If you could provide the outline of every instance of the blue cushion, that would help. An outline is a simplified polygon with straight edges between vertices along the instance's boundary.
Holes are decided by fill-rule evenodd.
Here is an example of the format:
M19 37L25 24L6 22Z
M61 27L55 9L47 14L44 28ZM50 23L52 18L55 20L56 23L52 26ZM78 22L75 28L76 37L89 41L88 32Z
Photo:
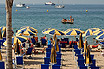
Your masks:
M44 57L44 64L49 64L50 60L50 57Z
M41 69L49 69L49 64L41 64Z
M54 64L56 65L52 65L52 69L60 69L60 65L58 65Z
M84 62L85 64L85 59L79 59L78 61L77 59L78 65L79 66L85 66Z
M51 48L46 48L46 52L51 52Z
M99 69L99 67L93 66L89 67L92 69Z
M16 56L16 61L17 65L23 65L23 56Z
M51 53L52 52L46 52L46 57L50 57Z
M5 65L4 62L0 62L0 69L5 69Z
M87 69L87 66L79 66L80 69Z

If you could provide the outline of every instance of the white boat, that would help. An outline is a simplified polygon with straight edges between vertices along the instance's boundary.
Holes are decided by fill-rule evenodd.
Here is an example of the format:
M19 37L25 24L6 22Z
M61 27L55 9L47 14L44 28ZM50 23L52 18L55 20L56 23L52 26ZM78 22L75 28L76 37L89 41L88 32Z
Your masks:
M21 4L16 4L16 7L25 7L25 4L23 4L19 3Z
M45 5L55 5L55 3L53 3L50 1L51 2L46 2Z
M63 8L66 7L62 4L63 5L59 4L59 0L58 1L58 5L55 6L55 8ZM62 2L63 4L63 1Z
M55 6L55 8L64 8L66 6L62 5L59 5Z

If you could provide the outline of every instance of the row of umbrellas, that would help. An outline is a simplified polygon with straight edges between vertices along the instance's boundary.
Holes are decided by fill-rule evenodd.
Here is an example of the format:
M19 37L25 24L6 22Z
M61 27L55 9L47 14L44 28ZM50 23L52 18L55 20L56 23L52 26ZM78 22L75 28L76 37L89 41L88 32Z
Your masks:
M96 39L101 40L104 38L104 29L95 28L91 28L85 31L83 31L79 29L76 28L68 29L65 31L58 30L53 28L48 28L44 30L43 29L42 33L45 34L53 35L55 32L57 36L58 35L63 36L63 35L68 36L78 36L81 32L83 35L81 36L86 37L88 37L94 35L98 36L96 38Z

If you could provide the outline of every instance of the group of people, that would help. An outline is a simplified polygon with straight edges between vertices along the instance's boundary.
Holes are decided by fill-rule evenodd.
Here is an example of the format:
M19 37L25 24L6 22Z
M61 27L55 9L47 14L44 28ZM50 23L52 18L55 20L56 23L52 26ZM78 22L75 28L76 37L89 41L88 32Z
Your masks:
M73 19L71 15L69 20L68 18L68 20L63 18L62 22L73 22L74 21L74 17Z

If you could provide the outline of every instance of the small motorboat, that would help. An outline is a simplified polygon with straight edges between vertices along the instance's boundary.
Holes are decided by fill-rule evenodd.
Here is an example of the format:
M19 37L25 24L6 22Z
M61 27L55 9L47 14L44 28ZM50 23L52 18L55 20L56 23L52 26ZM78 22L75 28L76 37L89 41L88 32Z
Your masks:
M68 18L68 20L63 18L63 20L61 22L64 24L73 24L74 22L74 20L71 15L69 20Z
M64 24L73 24L75 22L65 21L60 21Z

